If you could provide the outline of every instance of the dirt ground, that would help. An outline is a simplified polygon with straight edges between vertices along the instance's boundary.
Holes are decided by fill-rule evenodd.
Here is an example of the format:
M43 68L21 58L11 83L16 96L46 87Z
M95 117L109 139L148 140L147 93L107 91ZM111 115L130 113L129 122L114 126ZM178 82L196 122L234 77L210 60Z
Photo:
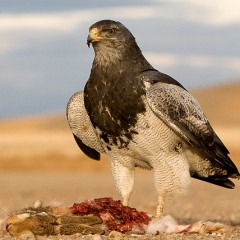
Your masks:
M56 201L60 201L66 206L70 206L75 202L81 202L87 199L110 196L116 199L118 198L114 186L110 170L105 172L53 172L2 172L0 175L0 186L1 206L0 219L3 219L14 210L20 209L28 206L36 200L41 200L46 204ZM165 214L169 214L175 218L180 224L190 224L202 220L209 220L226 224L230 227L230 231L226 234L222 236L191 234L161 234L155 237L145 236L126 236L122 235L122 239L133 239L137 238L150 239L234 239L240 239L240 181L235 181L237 187L233 190L226 189L202 182L194 179L188 194L172 203L168 203L165 208ZM156 195L153 185L152 172L146 172L141 170L137 172L135 188L132 196L130 205L138 209L154 214L156 205ZM80 239L79 235L62 237L64 236L51 237L48 239ZM4 237L2 235L1 239L15 239L8 236ZM101 239L94 236L93 239ZM90 236L86 236L90 239Z
M100 162L91 160L84 156L78 148L67 125L65 116L53 117L0 121L0 130L1 134L0 143L0 221L5 219L12 211L21 209L32 204L37 200L42 200L46 205L54 201L60 202L66 206L71 206L75 202L81 202L87 199L92 199L102 197L111 197L118 199L114 185L108 161L104 156ZM209 239L229 239L236 240L240 239L240 181L234 181L236 185L235 190L230 190L199 181L194 179L189 193L184 197L178 199L173 203L167 203L164 210L165 214L169 214L181 224L191 224L201 220L219 222L229 226L229 231L222 236L193 234L160 234L156 236L145 235L141 236L129 235L121 235L114 238L119 239L159 239L164 240ZM225 118L232 115L232 119L228 119L217 124L220 117L216 118L213 127L221 139L231 152L230 156L240 170L240 132L239 111L237 106L229 114L220 114ZM129 205L154 215L157 197L153 184L153 173L137 169L135 188ZM110 237L72 235L74 236L43 237L39 239L90 239L98 240ZM216 110L222 110L218 107L212 107L209 111L213 116L221 116L216 114ZM0 229L0 239L8 240L15 239L8 235L4 236ZM231 109L229 107L225 107L223 111ZM239 99L233 103L239 104ZM232 113L239 114L233 116Z

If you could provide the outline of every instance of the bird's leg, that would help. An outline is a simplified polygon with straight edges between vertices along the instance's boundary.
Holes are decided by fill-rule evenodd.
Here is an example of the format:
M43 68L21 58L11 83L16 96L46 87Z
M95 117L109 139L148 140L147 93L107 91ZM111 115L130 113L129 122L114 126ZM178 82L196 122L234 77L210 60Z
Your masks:
M122 203L124 206L128 206L129 202L129 197L131 196L126 196L128 195L124 196L123 195L123 199Z
M157 202L157 206L155 218L161 218L163 215L163 210L164 202L165 198L164 195L159 195L158 198Z
M135 176L134 171L134 167L131 167L129 168L123 165L117 161L111 161L111 164L114 181L118 192L122 199L123 205L127 206L129 204L129 200L134 184Z
M162 175L161 172L157 171L156 169L161 169L158 164L158 162L156 162L157 165L154 166L155 170L154 173L154 180L156 189L158 194L157 203L156 213L155 218L159 218L163 217L163 208L166 195L166 186L164 185L165 181L163 180L165 180L162 176L167 176L166 174L164 175L164 174Z

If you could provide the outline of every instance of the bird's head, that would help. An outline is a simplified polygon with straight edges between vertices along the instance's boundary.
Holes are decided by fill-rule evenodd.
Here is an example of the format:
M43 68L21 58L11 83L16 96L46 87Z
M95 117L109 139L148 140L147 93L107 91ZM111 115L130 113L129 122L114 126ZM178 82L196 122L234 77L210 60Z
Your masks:
M92 25L89 29L89 34L87 40L88 46L92 45L95 51L95 55L94 62L101 66L105 67L115 64L119 64L124 62L126 69L130 64L134 64L137 62L145 68L145 66L149 67L148 63L143 56L140 49L137 44L134 37L130 31L121 23L116 21L110 20L101 20Z
M90 43L95 48L103 46L108 47L112 47L114 48L124 46L130 42L134 40L135 41L133 36L129 30L122 24L119 22L111 20L101 20L92 25L89 29L89 34L87 39L87 43L90 48Z

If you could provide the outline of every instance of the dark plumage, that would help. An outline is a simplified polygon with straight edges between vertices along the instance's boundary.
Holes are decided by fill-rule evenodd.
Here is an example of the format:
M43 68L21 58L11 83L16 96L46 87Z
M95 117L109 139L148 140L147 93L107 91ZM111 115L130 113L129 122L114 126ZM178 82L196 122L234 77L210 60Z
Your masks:
M234 185L228 178L239 178L239 173L236 167L229 157L227 149L215 133L203 112L199 104L179 82L169 76L154 69L143 56L131 32L121 23L110 20L103 20L92 25L89 30L88 45L92 44L95 54L90 76L84 90L84 103L97 137L98 137L105 152L109 156L116 186L123 199L124 204L128 204L129 197L134 183L134 170L136 166L154 170L154 178L158 196L157 216L161 215L165 197L174 195L176 191L182 193L189 184L190 176L212 183L232 189Z

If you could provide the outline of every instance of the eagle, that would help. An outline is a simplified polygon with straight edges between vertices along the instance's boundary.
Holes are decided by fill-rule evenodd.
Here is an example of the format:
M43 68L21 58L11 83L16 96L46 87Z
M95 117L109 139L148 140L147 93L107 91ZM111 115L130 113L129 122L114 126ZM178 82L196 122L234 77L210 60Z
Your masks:
M73 95L68 104L67 111L67 118L74 137L81 150L92 159L100 160L100 153L105 153L109 159L115 185L124 205L128 205L134 185L136 167L153 170L155 187L158 195L157 202L156 217L162 217L165 200L186 192L193 177L197 179L231 189L236 185L228 178L240 178L239 171L228 155L228 150L214 131L196 99L177 81L168 75L158 71L146 60L137 44L135 39L131 32L120 22L111 20L102 20L95 23L90 27L87 42L88 46L92 45L95 54L90 75L83 92L79 92Z

